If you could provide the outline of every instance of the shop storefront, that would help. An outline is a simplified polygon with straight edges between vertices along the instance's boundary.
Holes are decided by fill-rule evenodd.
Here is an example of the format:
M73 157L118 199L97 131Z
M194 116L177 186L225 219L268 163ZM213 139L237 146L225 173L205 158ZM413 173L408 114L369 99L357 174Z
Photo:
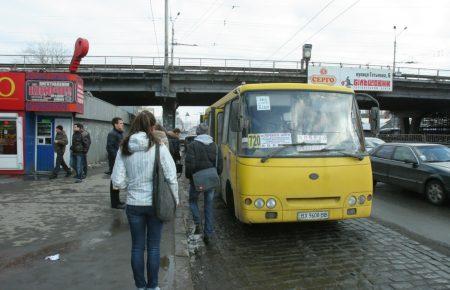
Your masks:
M25 86L26 104L27 140L26 151L35 153L33 154L27 154L27 163L34 165L26 170L28 171L45 172L51 171L54 167L56 157L53 147L56 131L56 127L59 125L63 126L69 140L69 145L71 142L74 113L83 113L84 103L83 82L81 78L75 74L65 73L27 73ZM68 147L64 155L67 162L70 158L70 153Z
M0 173L7 174L23 174L24 170L24 131L23 122L25 114L24 89L25 77L25 73L0 72Z

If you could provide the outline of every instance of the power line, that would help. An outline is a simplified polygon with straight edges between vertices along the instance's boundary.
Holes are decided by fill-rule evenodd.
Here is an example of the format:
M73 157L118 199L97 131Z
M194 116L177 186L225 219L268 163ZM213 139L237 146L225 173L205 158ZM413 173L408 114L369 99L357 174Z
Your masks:
M228 23L227 22L228 19L231 14L234 10L234 9L240 7L238 6L233 5L231 9L224 19L223 22L223 26L220 32L215 34L217 35L216 36L213 42L213 46L216 46L216 43L219 38L223 33L224 30Z
M268 59L272 57L274 55L280 50L288 43L299 33L310 23L316 18L327 8L336 0L331 0L317 13L312 17L298 30L286 41L274 52L269 56L266 58Z
M152 0L150 0L150 7L152 19L154 31L155 40L156 40L157 56L159 57L160 54L159 51L158 41L156 29L155 21L152 5Z
M226 0L224 0L218 6L214 7L215 5L219 0L216 0L209 8L199 19L199 21L192 26L191 27L186 34L186 38L190 36L193 32L199 28L200 26L209 16L208 14L213 15L216 11L219 8L223 5Z
M345 9L342 11L331 20L323 26L316 32L305 40L304 43L308 42L310 40L322 31L328 26L341 16L344 14L353 7L359 2L362 0L357 0ZM281 59L284 59L295 51L303 45L304 44L300 44L293 49L287 54Z

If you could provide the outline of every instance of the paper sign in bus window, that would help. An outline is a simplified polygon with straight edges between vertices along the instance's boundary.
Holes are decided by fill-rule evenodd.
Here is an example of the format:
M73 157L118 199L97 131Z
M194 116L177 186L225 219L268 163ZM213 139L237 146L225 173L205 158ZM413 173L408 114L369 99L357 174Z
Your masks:
M297 148L298 151L311 151L320 150L326 147L327 143L327 135L297 135L297 143L305 143L305 145L299 146Z
M247 138L248 138L248 148L269 148L280 147L281 145L288 144L292 144L292 140L291 133L266 133L262 134L249 134Z
M258 96L256 97L257 109L258 111L262 111L271 110L270 99L270 97L268 96Z
M326 145L327 143L327 135L297 135L297 143L306 143L313 144Z

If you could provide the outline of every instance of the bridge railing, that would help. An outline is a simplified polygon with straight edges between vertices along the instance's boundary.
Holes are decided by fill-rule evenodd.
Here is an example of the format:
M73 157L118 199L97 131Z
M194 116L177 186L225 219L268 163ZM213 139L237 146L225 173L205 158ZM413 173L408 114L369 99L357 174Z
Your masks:
M395 142L406 143L410 142L415 143L428 143L441 144L445 145L450 146L450 135L442 134L380 134L378 137L387 142Z
M289 61L246 59L202 58L180 57L176 57L170 60L172 69L212 70L226 70L275 72L284 71L301 71L301 61ZM132 56L88 56L83 59L80 70L96 71L113 70L142 70L153 69L162 70L164 63L164 57ZM0 70L8 70L12 69L25 70L47 69L56 70L67 70L72 56L48 56L17 54L0 55ZM396 67L395 78L429 78L450 79L450 70L426 68L404 67ZM317 66L329 66L354 67L372 69L391 69L390 65L376 65L372 64L368 65L351 63L315 62L310 62L310 65Z

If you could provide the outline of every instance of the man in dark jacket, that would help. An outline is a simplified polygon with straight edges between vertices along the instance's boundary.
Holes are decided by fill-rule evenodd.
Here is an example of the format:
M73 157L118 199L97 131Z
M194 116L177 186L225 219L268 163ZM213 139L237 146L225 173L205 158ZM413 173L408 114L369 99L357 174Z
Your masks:
M182 167L180 149L180 136L181 132L180 129L176 128L172 131L167 132L167 135L169 143L169 150L173 159L174 159L176 166L177 170L177 174L182 172Z
M219 175L222 173L222 156L220 148L214 143L212 137L207 134L208 130L208 126L204 124L200 124L196 129L197 137L187 147L185 162L186 167L185 174L190 181L189 202L195 225L195 234L200 234L200 222L201 224L199 209L197 204L200 193L196 189L193 182L193 174L203 169L216 167ZM204 193L204 214L205 218L204 235L203 240L204 238L205 243L209 243L213 234L213 209L214 189L202 192Z
M70 148L71 152L71 164L74 169L76 173L76 183L82 182L83 172L84 154L85 150L88 141L86 137L87 136L83 136L82 131L82 125L79 123L75 123L73 129L72 144Z
M86 178L87 174L88 166L87 159L87 155L90 148L91 142L91 140L89 132L85 130L84 126L81 124L80 123L81 132L83 139L83 153L82 160L83 164L82 169L82 179Z
M112 122L113 129L109 133L107 137L107 143L106 148L108 156L109 166L109 171L104 173L111 175L115 162L116 156L120 146L120 144L123 138L124 124L123 120L118 117L112 118ZM112 181L110 184L110 193L111 207L121 209L125 208L125 204L121 202L119 197L120 191L113 188Z
M66 172L66 177L67 177L71 175L71 171L69 167L67 165L64 159L64 155L66 146L68 142L67 136L63 129L64 128L60 125L59 124L56 128L56 136L54 142L54 150L57 155L56 160L56 164L52 174L49 179L53 179L58 177L57 176L61 166L63 166L63 168Z

